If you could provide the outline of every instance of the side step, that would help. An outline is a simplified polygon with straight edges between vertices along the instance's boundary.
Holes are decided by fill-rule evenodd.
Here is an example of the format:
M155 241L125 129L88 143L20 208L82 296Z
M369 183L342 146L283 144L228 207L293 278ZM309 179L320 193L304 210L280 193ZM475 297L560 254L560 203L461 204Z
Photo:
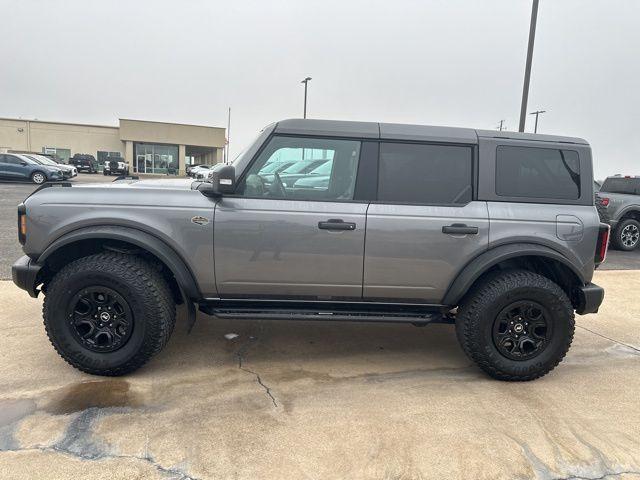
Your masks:
M453 319L437 310L411 307L411 306L394 308L370 309L332 308L336 305L308 306L262 306L258 307L254 306L202 304L198 308L204 313L223 319L272 320L300 320L305 321L310 320L335 321L374 322L409 323L417 324L438 323L452 323Z

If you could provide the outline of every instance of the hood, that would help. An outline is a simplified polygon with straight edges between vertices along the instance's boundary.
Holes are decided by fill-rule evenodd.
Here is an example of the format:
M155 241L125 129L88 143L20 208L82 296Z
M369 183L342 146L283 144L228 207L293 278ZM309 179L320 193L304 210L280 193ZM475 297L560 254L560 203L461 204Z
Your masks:
M179 190L191 190L191 185L195 182L191 179L178 178L180 179L159 179L137 180L128 179L115 181L110 183L98 183L76 184L73 185L74 188L105 188L109 189L114 188L137 189Z

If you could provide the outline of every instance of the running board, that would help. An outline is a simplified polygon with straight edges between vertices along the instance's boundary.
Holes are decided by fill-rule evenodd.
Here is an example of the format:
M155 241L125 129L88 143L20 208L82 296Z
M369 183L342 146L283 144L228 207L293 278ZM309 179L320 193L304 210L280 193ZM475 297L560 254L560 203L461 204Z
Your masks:
M223 306L209 305L200 305L199 309L204 313L223 319L272 320L303 320L370 322L411 323L416 324L439 323L452 323L453 319L439 312L429 311L409 310L381 311L361 310L302 308L245 308L239 307L231 308Z

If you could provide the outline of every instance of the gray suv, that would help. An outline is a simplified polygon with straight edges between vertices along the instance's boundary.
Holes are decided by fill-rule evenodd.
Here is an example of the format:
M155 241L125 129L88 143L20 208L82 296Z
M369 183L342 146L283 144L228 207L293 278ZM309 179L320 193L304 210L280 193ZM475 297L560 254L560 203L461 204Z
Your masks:
M100 375L122 375L137 369L165 346L174 327L176 304L184 304L191 327L197 310L224 319L249 319L405 322L420 326L435 322L453 323L464 352L491 376L504 380L533 380L552 370L567 353L574 334L574 314L596 313L605 293L591 281L595 268L606 258L609 227L600 223L594 204L591 149L586 141L576 138L426 126L316 120L286 120L267 126L254 143L230 165L216 165L208 181L121 179L110 184L82 185L61 184L39 189L18 207L19 239L26 255L13 264L13 281L32 296L44 292L44 325L54 347L67 362L83 371ZM321 161L327 181L304 181L304 176L287 185L270 164Z
M597 206L603 220L610 224L612 231L612 243L617 249L628 251L634 250L640 246L640 176L623 176L617 175L606 179L596 197Z

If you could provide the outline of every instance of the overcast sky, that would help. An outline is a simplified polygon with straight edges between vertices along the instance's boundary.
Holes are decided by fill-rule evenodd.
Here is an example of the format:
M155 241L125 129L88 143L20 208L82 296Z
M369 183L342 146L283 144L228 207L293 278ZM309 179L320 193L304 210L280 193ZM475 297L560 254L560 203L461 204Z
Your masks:
M237 154L264 125L282 118L302 117L303 78L310 75L308 113L309 117L493 128L504 118L508 130L517 130L531 4L531 0L322 0L196 1L0 0L1 39L0 44L0 116L116 125L118 117L225 126L228 106L232 108L231 151ZM640 174L640 27L640 0L541 0L528 111L547 109L540 119L539 132L580 136L589 140L594 152L596 177L619 173ZM527 130L533 130L533 117L528 117Z

